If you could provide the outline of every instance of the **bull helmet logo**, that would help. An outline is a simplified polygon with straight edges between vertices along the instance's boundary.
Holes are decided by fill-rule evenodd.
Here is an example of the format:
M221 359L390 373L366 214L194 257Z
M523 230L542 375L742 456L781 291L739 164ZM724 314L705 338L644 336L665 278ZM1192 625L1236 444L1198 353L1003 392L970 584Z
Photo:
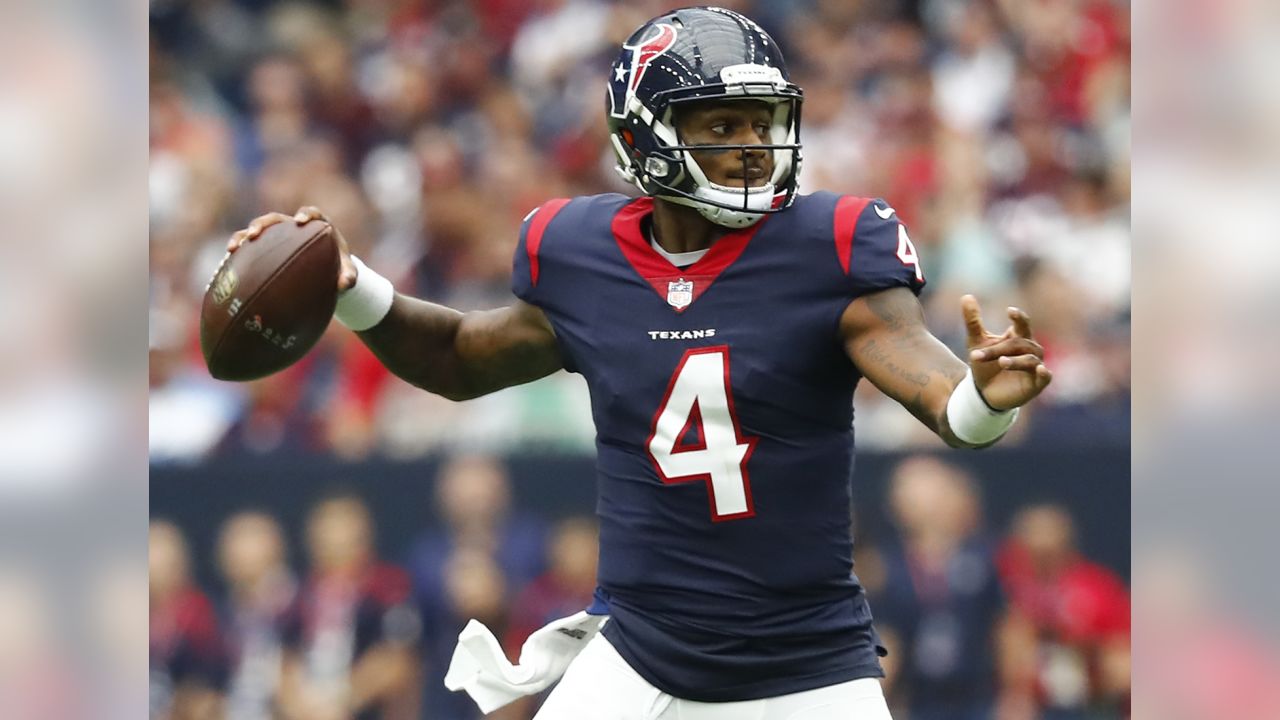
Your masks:
M628 99L638 87L649 65L674 45L677 34L675 28L668 24L658 24L645 39L634 45L623 44L623 56L613 70L610 82L610 115L617 118L625 118L625 110Z

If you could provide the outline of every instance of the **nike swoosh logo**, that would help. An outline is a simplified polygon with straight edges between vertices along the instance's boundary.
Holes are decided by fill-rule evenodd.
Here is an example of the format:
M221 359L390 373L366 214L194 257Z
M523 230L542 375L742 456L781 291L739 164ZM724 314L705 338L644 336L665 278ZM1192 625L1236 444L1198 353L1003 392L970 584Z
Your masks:
M882 219L887 220L895 213L894 208L890 207L881 208L880 206L873 206L875 211Z

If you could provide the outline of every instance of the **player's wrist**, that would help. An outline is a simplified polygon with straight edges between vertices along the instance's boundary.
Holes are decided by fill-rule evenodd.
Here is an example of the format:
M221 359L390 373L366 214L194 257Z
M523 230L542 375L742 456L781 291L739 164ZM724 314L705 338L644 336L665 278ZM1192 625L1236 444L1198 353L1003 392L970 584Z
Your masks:
M357 271L356 281L353 286L339 294L334 317L346 327L357 332L370 329L382 321L390 311L394 299L395 291L391 281L372 270L353 254L350 259Z
M946 413L948 424L953 434L962 441L975 445L985 445L998 439L1006 433L1016 420L1020 409L998 410L991 407L976 386L971 369L953 391L947 405Z
M1009 412L1013 409L1002 410L991 405L982 392L981 389L976 386L976 380L974 383L974 389L979 399L988 410L991 413L996 414ZM972 379L972 371L970 370L968 374L969 378Z

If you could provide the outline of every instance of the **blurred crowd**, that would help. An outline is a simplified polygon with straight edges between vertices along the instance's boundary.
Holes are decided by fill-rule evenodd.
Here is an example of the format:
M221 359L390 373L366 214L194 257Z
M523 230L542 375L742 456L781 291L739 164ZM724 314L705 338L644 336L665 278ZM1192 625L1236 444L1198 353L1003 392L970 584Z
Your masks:
M513 662L525 638L548 621L575 613L590 604L596 577L597 530L592 517L569 516L554 523L513 507L509 477L503 464L485 455L459 455L444 465L436 482L435 515L405 547L377 548L375 518L357 494L333 493L315 499L301 528L286 528L268 512L246 508L225 518L210 552L221 578L200 584L183 530L163 518L152 519L150 534L151 717L311 720L477 720L481 714L465 695L447 692L442 682L458 633L471 617L493 629ZM1053 503L1026 506L1002 529L985 521L977 479L929 454L905 458L891 473L887 507L858 509L888 515L889 524L857 539L856 570L867 589L885 646L886 689L896 720L1118 720L1129 716L1129 592L1118 574L1080 555L1071 516ZM529 698L489 715L504 720L528 720L541 700ZM295 533L305 552L291 552Z
M439 449L496 452L531 446L590 453L593 433L584 384L565 373L462 405L427 395L389 376L351 333L332 330L308 357L285 372L248 384L215 383L203 370L197 330L200 299L230 234L260 213L316 204L341 228L356 252L410 293L466 310L508 303L510 262L521 217L549 197L628 190L612 170L603 117L605 73L623 39L644 20L679 4L665 0L324 0L284 2L265 0L153 0L150 5L150 445L152 462L193 461L229 451L311 450L357 459L374 452L410 458ZM1121 0L735 0L722 3L755 18L783 45L793 79L805 89L802 191L827 190L889 199L909 227L930 281L923 299L930 325L955 350L964 345L957 298L977 293L993 326L1012 303L1028 308L1056 381L1007 442L1124 442L1129 427L1129 11ZM863 448L901 448L938 442L903 410L864 383L857 395L859 442Z

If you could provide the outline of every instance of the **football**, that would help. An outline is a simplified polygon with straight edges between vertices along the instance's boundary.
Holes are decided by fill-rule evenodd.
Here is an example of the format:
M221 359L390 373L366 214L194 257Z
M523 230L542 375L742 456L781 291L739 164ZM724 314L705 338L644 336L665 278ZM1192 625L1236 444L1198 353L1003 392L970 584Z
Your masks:
M340 255L331 225L315 219L301 226L289 221L272 225L252 242L247 242L225 257L206 289L201 309L200 342L207 368L215 379L234 381L254 380L279 371L300 360L322 336L335 312Z

